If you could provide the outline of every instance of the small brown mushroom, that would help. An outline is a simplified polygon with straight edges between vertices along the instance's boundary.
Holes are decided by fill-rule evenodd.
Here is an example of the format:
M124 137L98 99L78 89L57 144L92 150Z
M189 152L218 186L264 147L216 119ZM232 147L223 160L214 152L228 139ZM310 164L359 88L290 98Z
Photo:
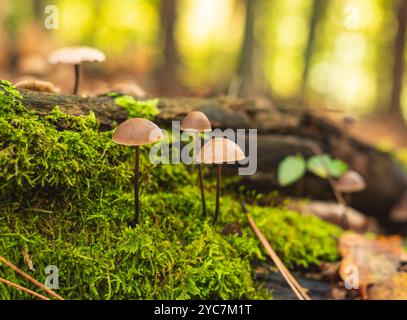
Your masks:
M200 144L199 141L199 132L208 132L212 130L212 128L209 120L205 114L201 112L197 111L193 111L186 116L181 123L180 128L184 131L191 132L195 132L195 142ZM203 173L202 167L202 163L199 163L198 166L199 179L200 183L201 195L203 215L205 218L206 214L206 208L204 192Z
M366 183L364 179L358 172L351 170L349 170L342 175L335 184L336 187L338 191L339 192L345 195L346 200L345 202L346 206L350 206L351 198L351 194L354 193L364 191L366 188Z
M97 49L89 47L65 47L67 48L62 48L55 51L49 55L49 62L52 64L57 64L61 63L74 65L75 75L75 82L73 92L73 94L77 94L79 90L80 78L80 67L81 63L86 62L102 62L106 60L105 54Z
M228 139L220 137L212 139L203 146L196 157L196 161L200 163L211 164L215 164L217 169L216 176L217 176L216 193L216 209L215 214L213 220L213 225L215 225L219 215L220 182L221 176L221 165L224 163L233 163L237 161L243 160L245 157L244 153L238 145L232 141Z
M338 180L336 184L338 191L342 193L353 193L362 191L366 189L366 183L364 179L358 172L350 170L350 171L345 172Z
M20 89L24 89L34 91L52 93L59 93L60 89L54 86L54 84L50 82L32 79L33 80L24 80L20 81L15 84L16 88Z
M199 111L192 111L185 117L181 123L181 127L180 125L181 130L185 131L198 132L210 132L212 129L211 124L209 120L205 114Z
M112 139L115 143L130 146L135 146L135 216L133 226L137 225L139 221L139 178L140 174L139 170L140 146L151 144L159 141L163 138L163 134L160 128L152 122L148 120L140 118L134 118L125 121L118 126L113 133Z

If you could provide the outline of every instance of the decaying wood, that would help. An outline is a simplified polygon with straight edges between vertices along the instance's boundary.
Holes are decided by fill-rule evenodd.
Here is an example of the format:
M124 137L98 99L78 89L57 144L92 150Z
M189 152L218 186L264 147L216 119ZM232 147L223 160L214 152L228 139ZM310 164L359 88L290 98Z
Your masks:
M290 154L301 153L306 156L312 156L311 152L304 146L304 142L313 141L324 151L347 162L351 168L363 175L367 183L367 191L352 195L352 206L364 213L376 216L384 227L392 227L394 232L406 232L407 224L396 224L388 218L389 213L407 188L407 178L398 164L387 154L354 138L344 139L341 129L329 121L308 110L300 109L285 109L279 108L266 101L220 97L214 98L160 98L159 108L160 112L156 122L164 127L169 126L172 120L181 120L189 111L196 110L204 112L212 122L213 127L239 129L258 129L258 142L257 174L243 178L243 183L265 192L277 189L290 195L307 196L324 200L333 199L333 194L328 183L309 173L301 184L282 189L277 185L276 168L281 159ZM25 105L40 113L50 112L57 104L64 112L75 115L83 115L93 111L101 122L101 130L109 129L116 123L124 121L127 117L127 111L116 105L109 96L87 97L59 95L21 90ZM398 231L393 227L398 226Z
M352 208L348 207L345 208L339 204L330 202L316 201L297 201L293 200L288 203L288 208L292 209L301 213L314 215L328 222L341 226L342 224L342 215L345 209L349 227L350 229L356 232L378 232L379 228L373 218L369 218L360 212Z

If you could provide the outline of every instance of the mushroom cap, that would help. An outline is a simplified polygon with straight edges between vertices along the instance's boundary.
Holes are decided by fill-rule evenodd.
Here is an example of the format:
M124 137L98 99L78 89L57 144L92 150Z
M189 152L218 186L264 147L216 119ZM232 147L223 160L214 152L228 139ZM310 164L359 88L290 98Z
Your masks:
M20 81L15 84L15 87L19 89L24 89L34 91L52 93L59 93L60 89L54 86L54 84L50 82L38 80L36 79L32 79L28 80L24 80Z
M199 111L192 111L185 117L181 123L181 127L180 125L181 130L185 131L200 132L207 132L212 130L212 128L209 120L205 114Z
M51 64L65 63L66 64L79 64L83 62L103 62L106 58L104 53L97 49L90 47L67 47L56 50L49 55L48 59Z
M360 174L355 171L350 170L352 171L348 171L341 176L338 180L336 184L337 187L340 192L347 193L351 193L358 192L362 191L366 189L366 183L364 179Z
M216 164L234 162L239 161L245 158L244 152L242 150L237 144L230 140L222 137L218 137L210 140L210 141L203 145L196 158L197 163Z
M150 144L159 141L163 138L163 134L161 130L157 125L150 121L145 119L139 118L134 118L125 121L118 126L115 130L113 134L112 139L115 143L125 145L138 146Z

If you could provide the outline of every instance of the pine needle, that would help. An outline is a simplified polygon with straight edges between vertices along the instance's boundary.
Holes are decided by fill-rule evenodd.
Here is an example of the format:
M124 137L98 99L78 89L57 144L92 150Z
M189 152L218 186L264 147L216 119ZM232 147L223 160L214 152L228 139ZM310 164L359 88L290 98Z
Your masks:
M31 290L17 284L2 278L0 278L0 282L5 284L16 288L24 292L41 299L44 300L50 300L50 299L46 297Z
M8 266L16 272L37 286L52 296L59 300L64 300L61 296L46 287L41 283L20 269L2 256L0 254L0 262L2 262Z
M296 280L285 266L281 260L272 248L269 242L258 228L253 219L248 213L244 203L243 204L243 209L249 222L250 226L260 241L263 246L278 269L292 290L299 300L311 300L310 296L306 292Z

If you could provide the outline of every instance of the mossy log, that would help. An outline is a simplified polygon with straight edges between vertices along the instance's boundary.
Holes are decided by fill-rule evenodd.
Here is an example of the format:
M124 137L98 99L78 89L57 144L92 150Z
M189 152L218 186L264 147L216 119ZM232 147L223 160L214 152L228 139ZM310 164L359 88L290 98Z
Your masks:
M240 129L258 128L258 172L242 181L246 184L262 191L269 191L278 188L275 175L277 163L286 155L300 153L306 156L313 153L304 145L311 141L319 145L322 150L343 160L365 177L368 186L367 190L353 196L352 205L360 211L376 216L389 230L398 231L388 217L391 210L407 188L407 177L401 168L389 155L352 137L345 139L341 128L330 121L308 110L302 109L282 109L264 101L259 102L251 99L233 99L224 97L208 98L160 98L159 106L160 112L156 122L163 126L168 126L171 120L180 120L191 110L200 110L206 114L214 127ZM127 111L113 102L113 98L107 95L90 97L60 95L21 90L24 100L24 105L40 113L47 113L57 105L65 112L72 115L83 115L93 111L101 124L101 130L106 130L128 118ZM312 175L307 175L305 179L298 184L280 191L291 195L308 196L321 199L334 198L328 183ZM405 226L398 225L398 228L405 230Z

